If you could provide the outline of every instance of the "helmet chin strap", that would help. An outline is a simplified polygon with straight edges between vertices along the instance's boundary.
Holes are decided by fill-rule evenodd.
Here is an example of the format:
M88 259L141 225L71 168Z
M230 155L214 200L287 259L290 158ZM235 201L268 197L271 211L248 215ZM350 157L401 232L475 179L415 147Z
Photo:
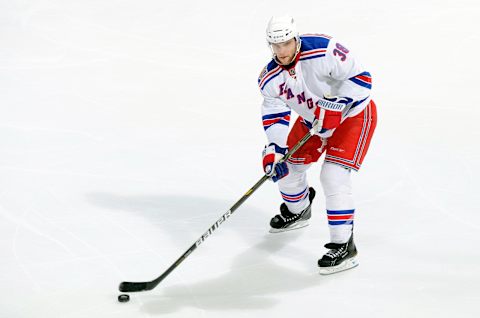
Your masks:
M301 42L300 38L295 37L297 43L296 50L296 51L294 55L290 61L288 63L284 64L279 61L276 55L273 50L271 45L269 45L272 52L272 56L276 63L283 66L287 66L291 64L295 61L296 61L297 56L300 51L301 46Z

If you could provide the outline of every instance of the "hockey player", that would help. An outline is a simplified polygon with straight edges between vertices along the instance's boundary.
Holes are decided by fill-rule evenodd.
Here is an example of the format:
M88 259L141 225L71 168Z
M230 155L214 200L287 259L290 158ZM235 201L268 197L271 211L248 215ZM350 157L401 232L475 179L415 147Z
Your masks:
M268 143L263 152L263 166L266 173L277 183L284 202L280 207L280 213L270 220L271 232L281 232L306 226L311 215L311 207L316 191L307 184L306 171L325 152L320 178L323 189L331 241L324 246L329 250L318 262L321 274L329 274L355 267L358 263L356 259L357 251L353 238L353 224L355 208L352 196L351 171L358 171L368 150L370 142L376 126L376 107L370 95L371 85L371 74L360 65L348 48L330 36L319 34L308 34L300 36L292 16L271 17L267 27L266 38L274 57L260 74L258 82L263 99L262 110L263 126L267 136ZM302 138L314 126L317 133L286 162L277 163L296 142ZM299 116L289 132L290 114L293 109Z

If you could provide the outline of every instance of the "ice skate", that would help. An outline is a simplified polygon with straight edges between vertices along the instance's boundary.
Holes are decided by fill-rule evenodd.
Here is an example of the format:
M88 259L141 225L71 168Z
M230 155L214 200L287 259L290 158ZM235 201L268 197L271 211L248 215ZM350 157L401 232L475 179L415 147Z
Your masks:
M297 214L290 212L287 207L285 203L282 203L280 207L280 213L271 219L270 224L271 228L269 233L277 233L297 229L302 228L308 226L308 221L311 217L311 205L313 200L315 196L315 191L311 186L309 189L309 199L310 203L304 210Z
M335 243L329 243L324 246L330 250L318 261L318 265L320 268L320 274L327 275L350 269L354 267L358 266L358 262L356 258L357 254L357 250L355 245L353 241L353 233L348 242L343 244Z

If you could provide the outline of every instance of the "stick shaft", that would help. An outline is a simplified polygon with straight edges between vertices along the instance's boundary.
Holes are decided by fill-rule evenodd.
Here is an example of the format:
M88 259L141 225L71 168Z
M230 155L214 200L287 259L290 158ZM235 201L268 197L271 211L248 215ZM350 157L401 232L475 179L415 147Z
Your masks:
M120 292L132 292L150 290L154 288L162 281L176 268L200 245L223 223L267 180L268 180L270 176L264 175L225 213L193 244L191 245L189 249L178 258L167 270L154 280L149 282L122 282L119 287ZM313 131L309 131L302 139L298 141L294 147L281 159L281 162L285 162L302 146L308 141L313 134Z

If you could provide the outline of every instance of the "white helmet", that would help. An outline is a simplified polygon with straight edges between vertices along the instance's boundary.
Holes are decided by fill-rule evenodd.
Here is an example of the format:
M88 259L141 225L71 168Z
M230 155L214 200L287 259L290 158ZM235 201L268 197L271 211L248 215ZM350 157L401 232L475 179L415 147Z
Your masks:
M285 42L293 38L299 39L299 34L297 30L296 24L292 16L273 16L270 20L267 27L266 32L266 37L268 44Z

